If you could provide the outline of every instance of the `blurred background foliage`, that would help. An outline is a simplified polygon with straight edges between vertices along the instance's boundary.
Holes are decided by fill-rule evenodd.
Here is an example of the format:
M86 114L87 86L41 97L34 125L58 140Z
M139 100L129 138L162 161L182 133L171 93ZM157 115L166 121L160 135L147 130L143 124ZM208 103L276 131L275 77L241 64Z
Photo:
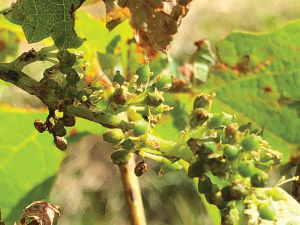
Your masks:
M46 113L41 102L19 89L0 81L0 141L0 203L5 221L10 225L20 217L23 209L39 195L62 207L62 218L58 220L58 225L113 224L128 224L127 216L118 169L111 162L110 157L112 146L103 142L101 136L94 134L101 134L104 130L101 126L82 120L77 120L77 125L69 131L68 142L74 142L66 153L61 153L55 148L47 134L37 135L32 125L34 119L45 119ZM107 74L101 81L107 83L114 74L114 70L119 69L129 79L134 73L138 65L151 58L151 69L156 76L165 69L184 81L188 80L189 67L185 65L180 72L177 67L184 66L187 59L200 82L206 81L210 65L215 62L215 45L219 46L226 62L227 51L226 44L230 43L230 36L225 43L219 42L235 29L259 34L276 30L281 26L300 17L300 5L297 0L255 0L251 1L241 0L194 0L191 9L186 18L184 18L171 46L171 64L167 67L168 61L166 56L148 49L144 50L132 40L134 33L126 20L110 33L105 26L105 7L102 1L88 1L94 4L83 6L77 13L76 30L79 36L86 37L88 41L77 51L84 51L85 58L90 64L87 69L85 82L89 82L90 76ZM149 171L139 179L141 186L148 224L158 225L169 224L212 224L194 186L192 180L187 177L184 171L168 172L162 179L158 178L159 165L148 159ZM48 38L41 43L28 45L20 27L10 24L0 15L0 62L11 61L19 54L32 48L38 49L45 45L53 44ZM173 104L176 108L163 118L163 122L156 127L155 132L167 139L177 139L186 122L182 118L190 112L193 94L170 94L165 98L168 103ZM225 71L214 70L206 84L199 88L203 91L215 91L221 95L233 87L227 86L224 90L222 84L236 78L237 70L231 68ZM275 141L281 134L276 131L278 125L270 129L269 139L274 140L276 146L270 143L275 149L280 148L286 151L284 162L288 162L290 149L298 150L299 146L299 138L289 139L290 133L283 133L284 140ZM236 109L242 102L232 101L231 109L225 99L217 99L212 110L240 113L239 117L247 121L251 116L246 109ZM23 71L38 79L41 78L43 70L52 64L45 62L27 66ZM274 185L281 175L291 176L294 162L290 162L273 172L270 185ZM32 163L26 152L34 154L39 162L48 161L47 167L43 168L43 164ZM292 132L297 138L297 126L299 129L299 118L289 120L294 125ZM8 7L12 1L8 0L0 0L0 11ZM196 48L195 41L210 39L203 48ZM15 153L7 160L1 160L7 155L2 155L5 149ZM263 94L267 91L261 93L262 99L272 100L279 98L276 94L270 97ZM270 117L274 111L272 107L266 107L265 117ZM258 126L265 121L254 119L254 125ZM250 105L252 100L248 95L248 99L240 99ZM19 173L25 163L27 170L23 173ZM242 59L236 59L232 64L237 64ZM60 164L59 172L57 178L54 177ZM49 195L50 187L54 182L54 187ZM282 118L277 118L273 123L278 123ZM220 86L213 84L214 80L219 82ZM294 110L292 116L298 117ZM222 80L225 73L227 78ZM266 80L265 86L270 81Z

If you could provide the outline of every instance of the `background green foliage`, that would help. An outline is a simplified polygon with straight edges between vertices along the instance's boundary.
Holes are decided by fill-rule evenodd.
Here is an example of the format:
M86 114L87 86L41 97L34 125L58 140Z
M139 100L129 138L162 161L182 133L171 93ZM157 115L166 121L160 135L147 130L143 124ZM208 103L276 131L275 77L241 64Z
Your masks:
M242 32L231 33L228 37L213 46L216 57L212 60L198 60L204 70L194 72L197 79L204 81L208 75L206 84L197 83L190 94L169 94L166 100L177 108L164 117L163 122L156 127L155 132L168 140L176 140L186 123L183 118L192 110L192 100L197 92L205 92L209 94L215 91L217 95L213 103L212 112L226 111L237 115L239 122L252 122L253 127L267 126L264 136L274 149L280 150L284 155L284 162L288 161L292 152L296 155L300 143L299 90L300 86L299 65L299 36L300 22L296 21L274 32L259 35ZM47 134L39 134L32 125L35 118L44 119L47 111L29 111L1 106L0 111L0 201L3 219L9 224L19 219L22 211L31 201L48 197L60 164L66 153L59 152L52 143L52 137ZM85 74L91 76L118 69L127 77L131 77L138 65L144 62L144 54L132 40L133 32L127 19L110 33L106 28L104 20L96 19L81 11L77 11L75 29L78 36L88 39L78 50L84 52L85 58L91 65ZM159 168L152 165L153 170L141 178L147 215L150 224L195 224L204 217L204 206L200 203L197 193L190 194L194 189L190 180L178 172L172 172L158 182L156 175ZM290 19L282 12L275 16L270 14L264 18L264 26L258 26L259 22L252 20L252 24L243 23L237 27L234 21L222 26L222 21L229 21L228 15L221 21L210 20L204 26L207 33L190 39L198 39L208 35L214 40L220 40L231 28L241 27L247 30L264 31L268 28L274 28ZM16 56L20 40L25 40L20 27L13 25L0 16L0 61L7 61ZM152 69L156 76L164 70L164 73L170 71L180 79L187 80L176 68L186 62L193 64L188 54L181 49L185 42L180 38L185 32L181 32L175 40L172 52L177 56L169 67L166 59L159 54L150 62ZM105 224L113 224L112 215L121 214L125 225L126 215L122 207L114 209L108 207L111 203L109 198L98 198L101 199L84 208L83 215L72 223L91 220L98 224L106 218ZM76 127L77 135L68 137L69 142L76 142L90 133L99 135L105 130L99 125L78 119ZM23 26L27 39L36 42L50 36L63 48L76 45L61 39L60 35L42 31L35 37L32 22ZM84 192L85 199L94 199L99 196L113 195L102 185L98 190L87 191L86 189L79 189ZM53 18L59 20L62 15L68 15L66 31L76 39L76 35L72 28L72 19L66 10ZM122 205L122 191L117 188L115 201ZM193 21L200 16L206 19L209 12L198 13L197 18L192 10L191 14ZM20 24L16 15L11 13L10 20ZM236 21L240 14L231 13L230 18ZM62 204L66 199L51 198ZM70 216L79 212L75 210L65 214ZM47 21L41 19L40 30ZM39 17L32 16L32 20L37 21ZM5 48L1 50L1 43L5 43ZM217 4L212 3L213 7L218 10ZM158 216L156 211L165 212ZM47 39L43 43L52 42ZM104 157L109 158L110 152ZM7 88L0 90L11 91ZM212 26L217 30L210 30ZM28 31L27 26L32 26ZM156 215L160 220L155 220ZM216 66L218 59L220 64ZM113 186L118 182L117 178ZM98 217L98 221L92 218Z

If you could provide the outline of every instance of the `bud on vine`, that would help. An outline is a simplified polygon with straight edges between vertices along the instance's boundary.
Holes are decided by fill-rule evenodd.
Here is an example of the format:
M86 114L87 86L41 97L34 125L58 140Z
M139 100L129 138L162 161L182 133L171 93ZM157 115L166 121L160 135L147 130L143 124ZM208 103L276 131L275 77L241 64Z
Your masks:
M198 189L199 193L204 194L209 193L211 190L213 184L212 183L209 177L205 175L204 174L204 178L199 178L198 183Z
M130 159L130 155L127 151L123 150L119 150L112 153L111 158L113 163L119 165L123 165L127 163Z
M192 163L189 167L188 172L188 176L191 178L198 177L202 177L205 173L206 172L204 163L197 161L194 163Z
M54 139L54 140L56 147L63 151L67 149L67 141L66 139L62 137L56 136Z
M147 62L139 66L137 70L136 71L137 76L138 74L138 78L137 83L140 84L141 84L147 81L150 77L150 70L149 63L147 60Z
M238 124L236 123L232 123L228 125L227 125L225 129L225 137L235 137L236 134L238 130Z
M126 139L122 144L122 146L124 149L129 151L134 149L136 143L137 142L133 140L129 138L130 139Z
M204 93L199 94L196 98L195 98L193 106L193 110L194 110L198 108L203 108L207 110L210 110L211 108L212 102L212 98L215 96L211 96Z
M60 136L61 137L65 136L67 132L64 126L64 122L61 118L60 120L58 120L55 124L53 128L53 131L56 136Z
M262 187L267 187L269 179L269 175L263 171L259 170L259 172L258 172L252 176L251 177L251 183L252 187L259 187L264 188Z
M144 174L147 170L147 164L143 161L138 163L137 164L134 170L135 175L139 177Z
M155 82L154 85L159 91L166 89L169 89L172 85L173 76L171 75L161 75L163 76L159 76Z
M144 122L146 121L141 120L136 122L135 123L132 127L133 131L135 136L143 135L144 134L148 131L148 123Z
M255 166L253 161L251 160L247 160L249 161L244 161L240 162L239 167L238 165L238 170L241 176L246 177L244 178L250 177L255 174L255 173L257 170Z
M124 135L123 131L120 129L110 129L106 131L103 135L103 139L108 142L111 143L118 143L124 139L125 138Z
M71 127L75 126L76 121L75 117L68 114L65 114L63 117L63 121L65 126L67 127Z
M35 120L34 123L34 125L36 129L39 133L44 133L42 132L46 131L47 127L46 124L45 124L40 120Z
M223 153L226 158L230 161L233 161L237 159L240 151L238 147L234 145L226 145L223 149Z
M276 210L273 204L271 203L273 202L265 202L267 203L263 203L259 204L257 208L259 213L260 218L264 220L275 221L276 219Z
M241 146L242 146L244 151L248 152L256 150L258 150L259 146L259 138L257 136L253 135L248 135L244 137L241 142Z
M125 81L125 77L124 79L123 75L121 75L120 71L116 71L116 74L113 79L113 82L117 82L121 87L122 85Z
M163 95L160 92L156 91L152 92L154 93L147 93L147 95L144 100L144 103L147 105L151 106L156 107L162 104L164 101Z
M190 124L192 128L195 128L204 124L209 118L208 112L204 109L200 108L198 110L198 108L194 110L193 110L191 114L189 116Z

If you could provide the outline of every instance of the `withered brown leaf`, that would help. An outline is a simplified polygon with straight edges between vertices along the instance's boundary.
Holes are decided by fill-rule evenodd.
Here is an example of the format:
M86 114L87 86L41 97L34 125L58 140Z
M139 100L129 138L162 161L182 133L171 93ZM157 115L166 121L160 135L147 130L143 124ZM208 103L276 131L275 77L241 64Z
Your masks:
M55 215L55 213L58 213L58 218L59 218L61 214L60 207L56 205L51 204L43 200L40 201L34 201L33 203L26 207L26 208L20 221L22 225L26 225L26 219L28 218L32 218L32 219L37 222L34 224L45 225L52 225Z
M107 22L107 29L113 29L117 25L123 21L127 17L124 17L124 13L118 14L118 10L123 11L127 8L130 12L130 20L131 25L136 31L137 36L140 36L140 33L146 32L148 41L151 45L164 52L166 52L169 50L170 44L173 39L172 35L176 34L182 18L186 16L190 4L192 0L145 0L141 1L131 0L106 0ZM144 42L145 37L144 36L142 38Z

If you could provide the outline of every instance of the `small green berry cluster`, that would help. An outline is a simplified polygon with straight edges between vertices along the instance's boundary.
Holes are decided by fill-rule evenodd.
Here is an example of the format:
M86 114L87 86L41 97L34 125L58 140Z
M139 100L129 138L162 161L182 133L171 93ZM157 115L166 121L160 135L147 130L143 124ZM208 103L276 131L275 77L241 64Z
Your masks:
M147 171L147 166L143 158L145 151L149 153L153 159L160 161L164 168L173 163L170 160L164 157L160 151L161 149L161 144L157 142L157 138L152 135L150 127L155 127L155 125L160 119L163 112L171 110L172 108L164 104L163 92L170 88L172 84L172 76L168 75L158 76L150 86L149 81L152 74L150 71L149 63L147 62L137 68L136 74L131 81L127 82L118 70L113 80L114 93L107 110L113 111L117 114L124 111L131 115L130 118L130 129L124 133L121 129L113 129L106 131L103 135L104 140L109 142L115 144L117 151L112 154L112 159L113 163L120 165L127 163L132 153L139 155L142 159L142 161L138 163L135 169L135 172L139 177Z
M281 162L282 154L277 151L271 149L268 143L262 139L263 129L251 130L251 123L240 127L237 123L234 115L223 113L209 113L212 96L202 94L197 97L194 104L194 108L189 117L191 129L189 131L190 137L187 142L195 157L195 161L190 164L188 174L191 178L198 177L198 191L205 195L208 202L215 205L221 210L223 217L223 224L234 224L228 215L236 215L235 203L239 201L243 201L254 192L255 188L262 188L267 187L269 179L268 171ZM223 186L218 186L216 182L212 181L217 179L223 181ZM262 219L272 219L263 217Z

